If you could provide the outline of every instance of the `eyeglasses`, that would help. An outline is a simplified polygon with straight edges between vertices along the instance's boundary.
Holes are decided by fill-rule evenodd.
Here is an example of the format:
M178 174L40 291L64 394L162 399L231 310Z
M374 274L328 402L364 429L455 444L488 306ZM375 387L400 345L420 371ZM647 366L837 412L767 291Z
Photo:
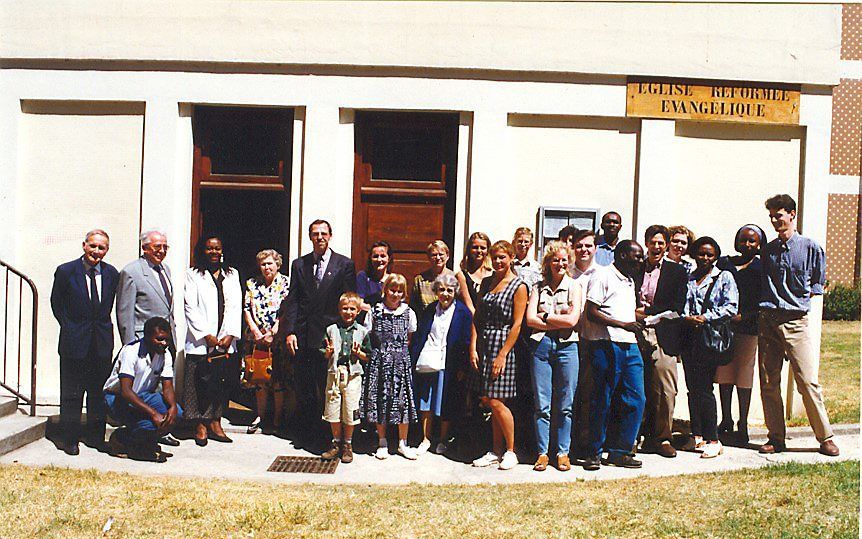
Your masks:
M170 246L166 245L158 244L159 245L153 244L149 244L145 247L153 251L163 251L167 252Z

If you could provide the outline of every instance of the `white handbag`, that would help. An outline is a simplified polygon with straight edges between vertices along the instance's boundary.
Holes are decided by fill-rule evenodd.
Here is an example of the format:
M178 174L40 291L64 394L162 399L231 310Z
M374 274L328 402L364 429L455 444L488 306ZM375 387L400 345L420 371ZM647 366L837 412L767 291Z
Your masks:
M430 373L437 372L445 368L445 348L441 349L437 349L436 347L431 347L426 343L419 355L416 365L416 371L420 373Z

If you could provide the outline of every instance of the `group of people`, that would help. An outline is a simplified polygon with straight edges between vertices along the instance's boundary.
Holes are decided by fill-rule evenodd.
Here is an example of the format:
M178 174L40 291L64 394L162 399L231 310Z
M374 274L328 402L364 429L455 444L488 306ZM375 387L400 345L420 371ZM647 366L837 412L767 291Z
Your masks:
M735 234L735 256L723 256L718 242L707 236L696 238L686 227L649 226L643 244L619 238L623 219L614 211L601 216L601 233L566 227L546 246L540 262L529 257L535 240L529 228L517 228L511 241L493 241L481 231L471 234L456 272L449 268L450 248L440 239L427 245L429 267L410 282L393 269L393 252L385 240L372 244L365 267L357 275L353 261L329 248L333 228L326 220L315 220L308 228L313 252L292 261L289 278L280 272L282 255L269 248L256 255L260 273L241 286L238 271L224 264L222 240L205 234L195 247L184 285L185 319L183 406L178 405L173 386L173 283L164 259L168 248L166 234L152 229L141 234L142 257L118 272L103 260L109 245L108 233L97 229L86 234L83 256L57 268L51 302L60 327L62 449L77 455L83 393L87 392L88 422L84 443L104 446L106 412L124 425L110 437L109 451L161 462L169 455L159 444L180 444L169 432L181 418L194 425L194 442L203 447L208 441L231 442L220 424L229 391L239 380L240 356L261 348L272 353L272 378L254 385L258 418L248 431L284 431L284 393L292 389L297 405L290 421L298 446L322 446L322 458L352 462L354 428L362 422L375 428L378 440L374 456L389 458L388 426L397 431L397 453L410 460L429 450L446 454L459 424L485 412L490 422L490 440L473 465L510 469L518 464L515 423L529 421L537 472L553 465L566 472L574 461L590 471L605 465L639 468L636 451L674 458L673 419L680 360L688 387L692 437L685 447L711 459L723 453L718 434L729 433L742 445L748 442L747 418L757 355L768 440L758 450L768 454L785 450L785 428L780 383L783 360L787 358L823 455L838 455L817 379L816 358L808 333L810 297L823 293L826 261L821 247L796 233L796 204L789 195L776 195L764 203L778 237L770 241L757 225L745 225ZM111 310L116 297L117 325L124 345L113 362ZM419 422L422 436L417 448L408 444L408 427ZM732 419L731 404L734 387L739 405L737 422ZM532 419L518 412L523 401L532 406ZM722 419L712 390L719 383Z

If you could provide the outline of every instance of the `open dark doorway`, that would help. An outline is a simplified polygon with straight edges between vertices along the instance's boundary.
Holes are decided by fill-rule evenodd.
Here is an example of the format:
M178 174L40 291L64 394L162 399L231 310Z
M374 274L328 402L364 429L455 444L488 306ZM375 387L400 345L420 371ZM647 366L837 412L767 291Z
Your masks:
M263 249L274 248L286 258L289 246L290 178L292 167L292 128L294 115L292 109L244 107L196 106L194 110L193 129L195 147L191 241L193 246L202 234L217 234L224 240L226 262L239 270L243 281L257 273L256 253ZM287 273L287 264L281 270Z

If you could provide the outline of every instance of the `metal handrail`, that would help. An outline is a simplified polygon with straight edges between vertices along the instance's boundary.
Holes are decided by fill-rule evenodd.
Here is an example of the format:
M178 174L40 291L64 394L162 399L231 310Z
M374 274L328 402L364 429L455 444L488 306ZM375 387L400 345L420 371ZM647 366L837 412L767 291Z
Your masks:
M5 276L5 291L3 349L3 377L0 381L0 387L9 391L19 399L29 405L29 416L36 416L36 377L37 355L38 313L38 292L35 283L23 273L0 259L0 265L6 269ZM9 276L10 272L19 278L18 289L17 352L17 383L15 388L11 387L6 379L7 371L7 357L9 333L8 329L9 289ZM30 385L30 393L29 397L20 392L21 378L21 333L23 322L23 285L25 281L30 288L32 296L31 346Z

